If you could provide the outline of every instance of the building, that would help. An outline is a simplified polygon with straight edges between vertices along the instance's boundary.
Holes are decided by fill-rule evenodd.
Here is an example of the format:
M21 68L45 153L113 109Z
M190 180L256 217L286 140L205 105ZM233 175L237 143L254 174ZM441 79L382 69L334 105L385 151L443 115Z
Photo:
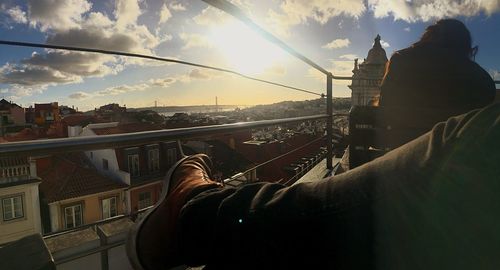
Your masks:
M72 114L63 117L61 122L64 127L66 137L72 137L79 136L85 126L92 123L100 123L104 121L102 120L97 117L93 115L79 114Z
M36 163L28 158L14 157L0 158L0 244L13 241L28 235L42 232L40 214L39 195L39 191L38 187L41 181L36 175Z
M81 114L82 113L78 112L78 106L75 110L74 106L72 107L67 106L63 105L62 104L59 108L60 115L64 117L65 116L77 114Z
M39 125L40 126L44 126L49 125L53 123L58 122L61 120L58 102L51 102L53 103L49 103L35 104L34 109L35 110L28 110L28 112L35 114L31 117L26 117L33 120L35 124Z
M349 87L352 91L351 100L353 106L368 106L376 103L380 94L380 84L383 78L385 72L386 64L388 60L385 51L382 47L380 42L381 38L378 34L374 41L373 47L369 50L367 58L365 59L363 63L358 64L358 59L355 60L352 83Z
M37 164L39 175L43 182L40 185L42 209L42 217L44 233L55 232L61 230L78 227L83 225L116 216L124 213L126 200L125 195L125 191L128 185L108 177L104 176L97 171L87 159L83 152L69 154L50 156L37 159Z
M129 147L112 149L102 149L84 152L88 158L101 173L128 185L129 187L126 192L127 201L126 202L128 212L133 212L150 206L157 202L162 190L162 181L167 171L180 157L180 151L176 142L167 142L153 143L149 144ZM150 124L146 123L138 123L120 124L116 122L111 123L89 124L81 132L80 136L96 136L158 130L162 129L161 125Z
M25 127L26 122L25 119L25 113L24 108L14 103L8 101L3 98L0 102L0 137L8 133L14 132Z
M110 114L119 113L123 113L127 112L127 110L125 106L119 106L119 104L113 103L105 105L102 106L98 109L95 111L99 114Z

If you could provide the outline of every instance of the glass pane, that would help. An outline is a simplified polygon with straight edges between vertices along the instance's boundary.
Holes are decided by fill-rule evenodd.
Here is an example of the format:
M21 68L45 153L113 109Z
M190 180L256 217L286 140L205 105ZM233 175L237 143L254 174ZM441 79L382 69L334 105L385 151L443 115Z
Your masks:
M78 205L74 207L74 214L75 226L79 226L82 225L82 216L81 207L82 206Z
M67 207L66 209L65 207L65 212L66 228L71 228L75 227L74 223L73 214L73 208L71 207Z
M132 176L136 176L139 175L139 158L137 154L133 154L135 155L129 155L128 158L129 172Z
M151 205L151 193L149 192L139 193L139 200L138 205L139 209L142 209L147 207Z
M13 218L12 206L12 202L11 198L7 198L9 199L4 199L2 200L3 206L3 219L5 220L9 220Z
M116 216L117 215L116 202L116 198L114 197L110 199L110 214L111 218L112 216Z
M3 202L4 212L6 208L12 208L12 199L10 198L6 198L8 199L3 199L3 200L2 204Z
M23 216L23 212L22 197L20 196L18 196L13 198L14 203L14 207L15 215L14 215L17 219L17 217L21 217Z
M104 218L109 218L110 216L110 203L109 199L106 199L102 200L103 217Z

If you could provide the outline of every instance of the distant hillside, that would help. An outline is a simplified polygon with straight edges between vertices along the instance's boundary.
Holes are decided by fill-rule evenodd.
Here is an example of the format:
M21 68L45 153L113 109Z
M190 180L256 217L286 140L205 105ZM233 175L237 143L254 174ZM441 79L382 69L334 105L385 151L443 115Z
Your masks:
M127 108L128 111L138 111L151 110L160 113L184 112L194 113L197 112L216 112L216 105L194 105L192 106L175 106L153 107L131 108ZM246 106L236 105L218 105L217 107L219 111L224 110L233 110L237 108L247 107Z
M160 113L187 112L187 113L206 112L216 112L216 105L193 105L191 106L175 106L155 107L127 108L128 111L138 111L151 110ZM252 106L242 105L219 105L218 108L219 111L230 111L238 108L242 109L247 108L261 108L283 106L296 106L300 107L304 105L317 105L324 104L324 99L313 99L315 100L295 101L284 101L276 103L271 104L257 105ZM348 110L351 106L350 98L333 98L333 106L335 110Z

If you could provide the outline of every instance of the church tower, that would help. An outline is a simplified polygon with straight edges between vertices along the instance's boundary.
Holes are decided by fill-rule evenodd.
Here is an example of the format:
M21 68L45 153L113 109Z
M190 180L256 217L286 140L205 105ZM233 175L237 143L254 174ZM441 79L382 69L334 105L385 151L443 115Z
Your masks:
M385 52L380 43L381 38L378 34L374 41L373 47L369 50L367 58L365 59L363 63L358 64L358 59L355 59L353 73L352 84L348 86L352 90L351 101L353 106L368 106L378 99L380 92L380 87L379 87L385 72L385 67L388 60Z

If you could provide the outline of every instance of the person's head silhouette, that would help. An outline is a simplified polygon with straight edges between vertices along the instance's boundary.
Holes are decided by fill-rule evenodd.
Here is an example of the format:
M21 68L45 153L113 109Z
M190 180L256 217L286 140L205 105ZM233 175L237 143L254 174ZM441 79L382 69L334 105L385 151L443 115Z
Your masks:
M430 45L443 48L454 51L458 55L474 59L478 49L477 46L472 47L472 39L469 31L461 21L454 19L441 19L434 24L427 27L426 30L419 41L414 44L414 46L426 45Z

